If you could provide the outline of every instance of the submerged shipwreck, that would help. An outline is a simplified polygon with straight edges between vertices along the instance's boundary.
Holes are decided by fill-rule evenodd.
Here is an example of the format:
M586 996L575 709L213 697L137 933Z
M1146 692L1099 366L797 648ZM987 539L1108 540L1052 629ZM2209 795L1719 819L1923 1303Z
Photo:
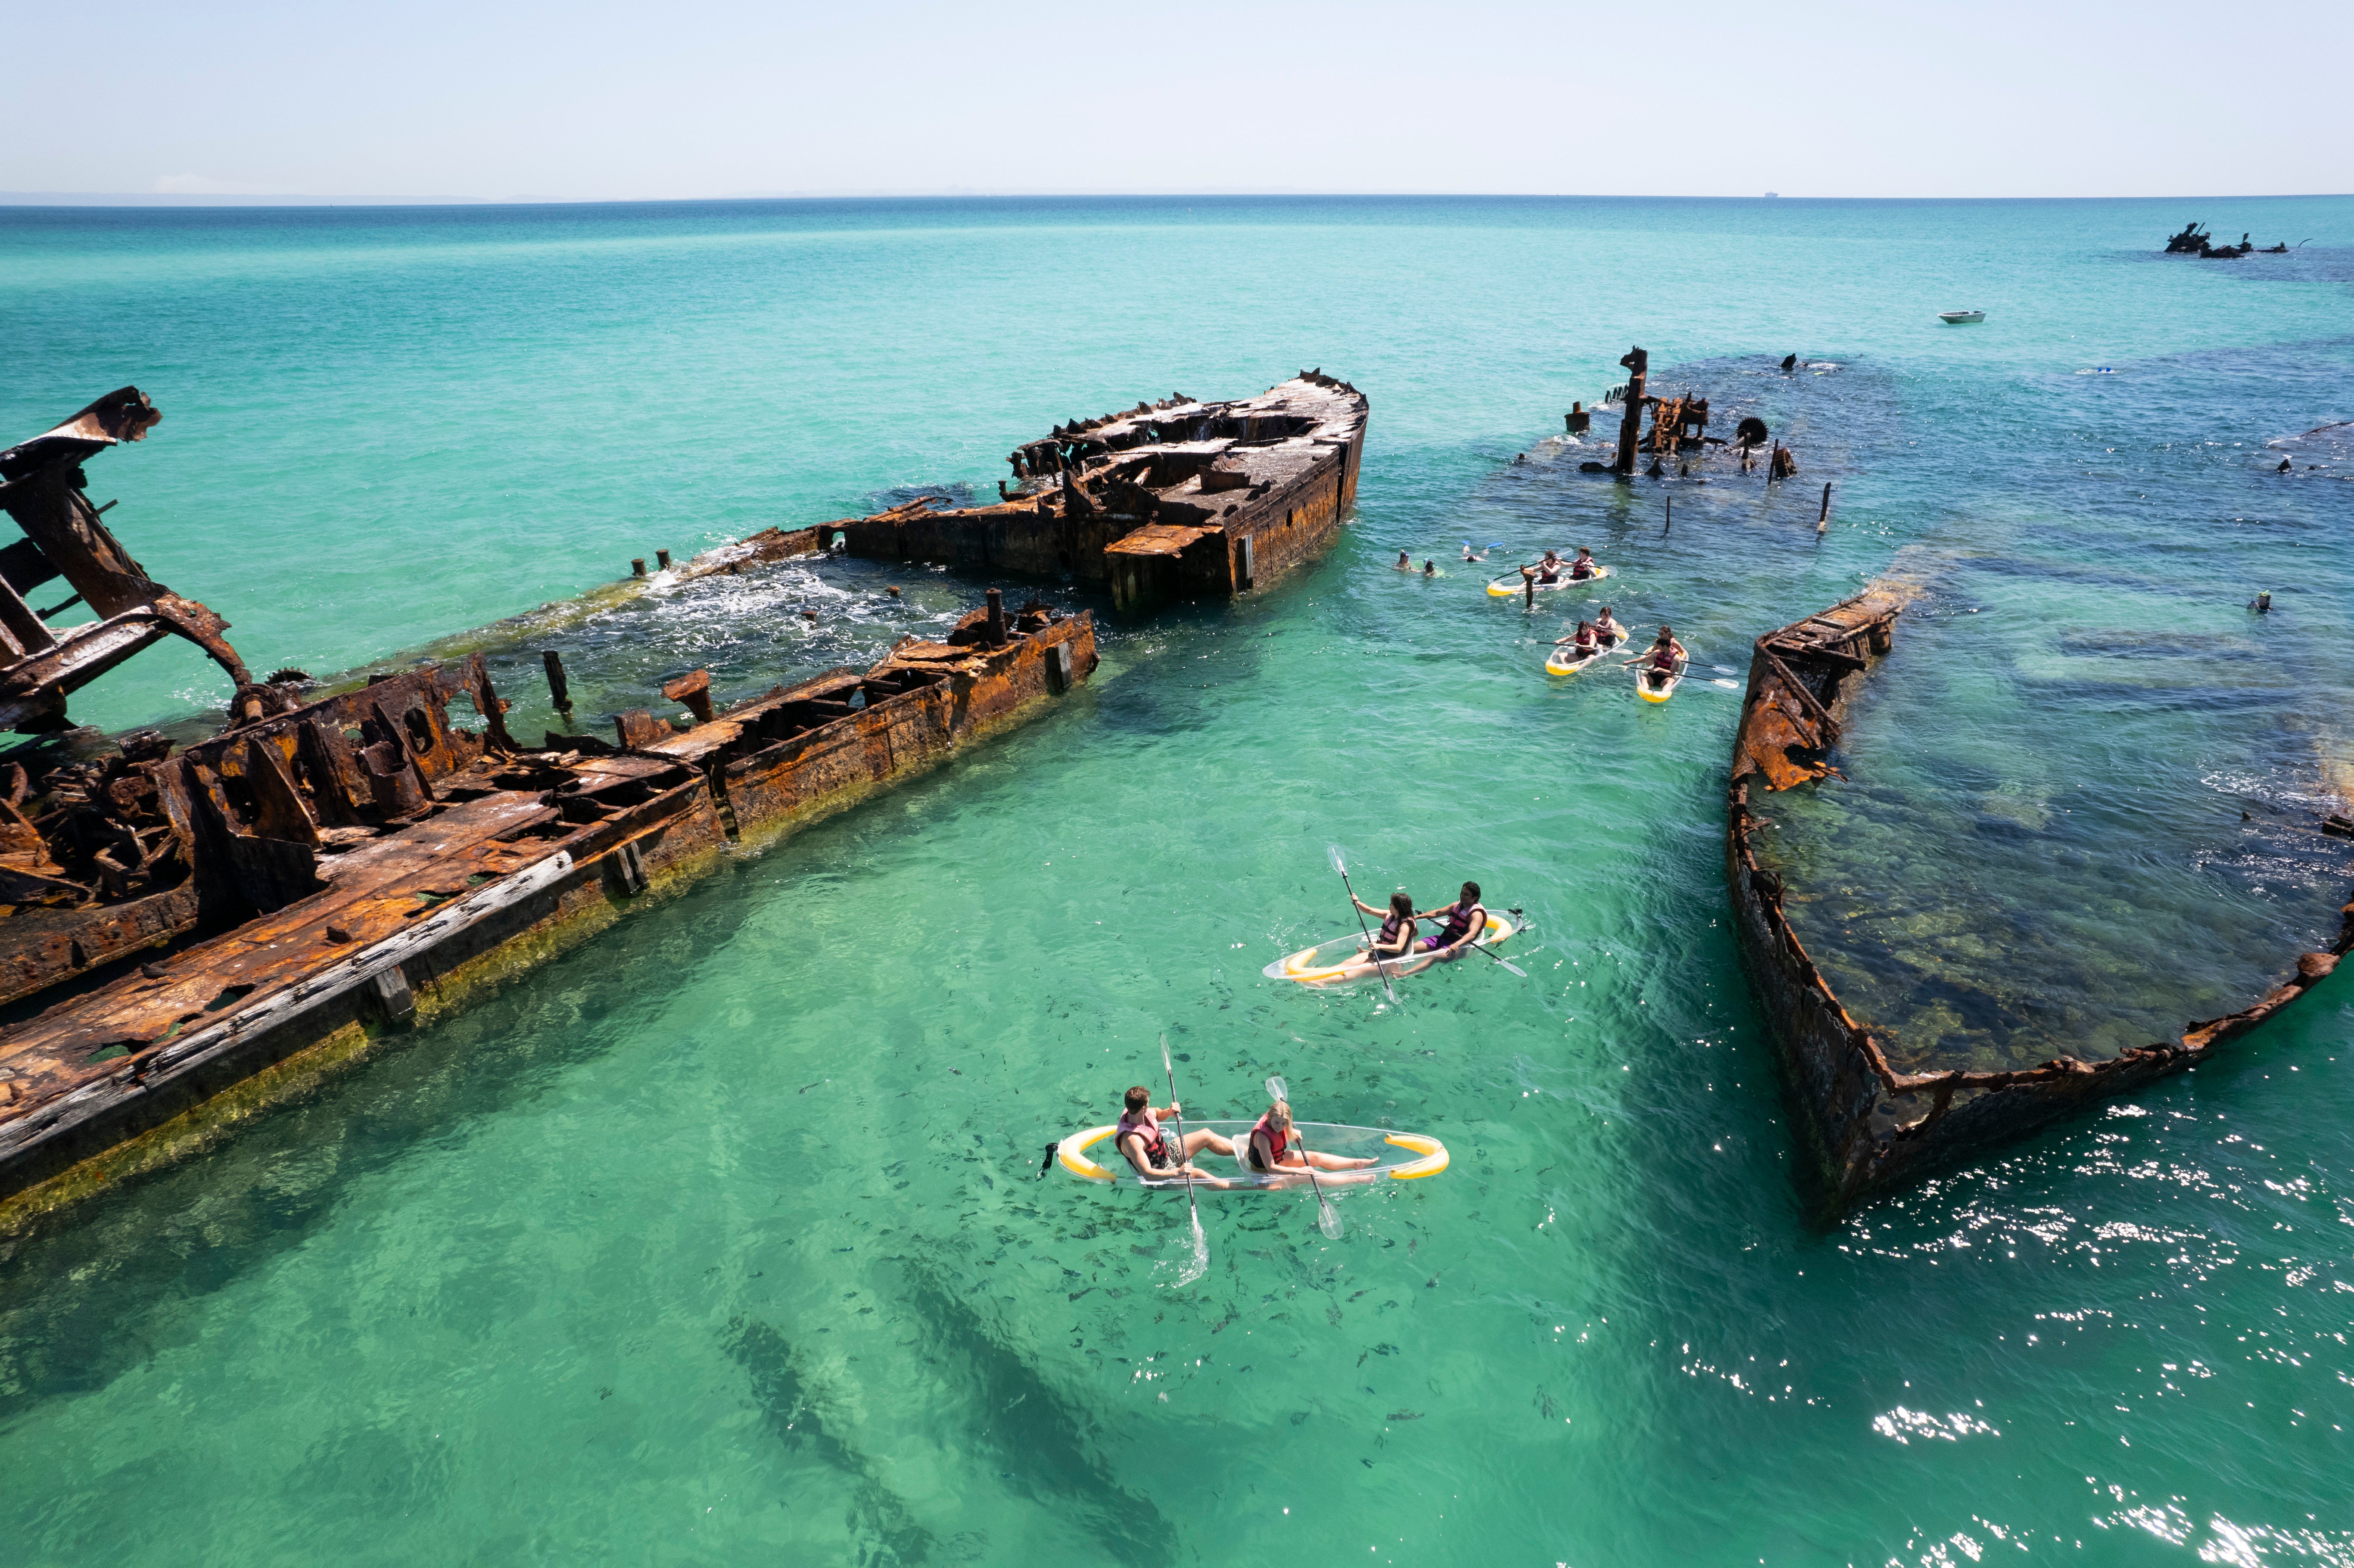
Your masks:
M1752 840L1767 823L1755 814L1755 797L1834 776L1829 756L1838 743L1846 700L1877 659L1890 652L1903 599L1893 592L1875 589L1756 639L1726 798L1726 868L1740 950L1774 1038L1795 1114L1831 1212L2092 1103L2200 1064L2219 1046L2266 1020L2330 972L2354 944L2354 903L2344 906L2338 938L2328 951L2304 953L2282 984L2251 1006L2226 1017L2191 1023L2182 1034L2093 1062L2067 1054L2025 1070L1903 1073L1893 1067L1884 1042L1850 1016L1790 927L1782 878L1760 865Z
M1345 382L1310 369L1254 398L1208 403L1180 396L1062 427L1009 454L1014 478L995 505L956 507L929 496L875 515L821 525L843 535L849 555L885 561L942 563L964 570L1076 583L1110 595L1117 609L1137 614L1185 599L1234 597L1328 550L1355 494L1368 418L1368 398Z
M14 1022L0 1030L0 1231L203 1143L238 1118L362 1051L386 1032L429 1021L610 923L633 898L714 866L730 844L767 843L946 758L972 739L1024 721L1086 680L1097 665L1092 619L1035 605L1009 613L994 589L940 641L904 638L872 669L835 668L718 713L701 669L663 685L674 721L641 708L617 716L614 737L549 732L537 746L517 741L479 653L306 701L308 677L292 670L255 682L223 637L226 621L146 577L85 497L84 460L145 433L162 417L136 388L124 388L0 458L0 502L27 536L0 553L0 715L20 731L63 730L69 693L165 635L195 641L238 682L224 729L182 750L155 731L133 732L106 754L36 768L0 759L0 1004ZM698 558L685 573L734 572L822 551L822 530L770 531ZM25 595L60 576L101 619L58 632ZM569 715L560 663L547 661L557 710Z

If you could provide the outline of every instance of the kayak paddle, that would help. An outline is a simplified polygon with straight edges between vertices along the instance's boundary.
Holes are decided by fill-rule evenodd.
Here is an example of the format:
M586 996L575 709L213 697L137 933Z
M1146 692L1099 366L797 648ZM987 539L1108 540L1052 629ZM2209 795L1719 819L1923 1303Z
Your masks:
M1344 853L1338 843L1329 843L1328 857L1341 878L1366 939L1368 952L1373 944L1363 910L1357 905L1346 869ZM1386 961L1376 957L1373 961L1388 999L1394 1005L1398 1001L1385 967Z
M1343 1233L1341 1224L1332 1204L1323 1194L1303 1139L1299 1139L1303 1160L1307 1167L1320 1207L1319 1227L1329 1239L1339 1240ZM1287 1082L1279 1075L1271 1075L1266 1081L1267 1091L1272 1100L1289 1103ZM1296 1121L1293 1137L1298 1139Z
M1192 1215L1193 1266L1174 1283L1180 1287L1191 1283L1206 1273L1208 1265L1206 1238L1198 1215L1198 1202L1190 1169L1190 1156L1186 1150L1181 1115L1177 1113L1178 1101L1173 1084L1173 1066L1166 1033L1161 1033L1160 1042L1164 1060L1164 1070L1171 1093L1172 1118L1177 1132L1181 1167L1183 1171Z

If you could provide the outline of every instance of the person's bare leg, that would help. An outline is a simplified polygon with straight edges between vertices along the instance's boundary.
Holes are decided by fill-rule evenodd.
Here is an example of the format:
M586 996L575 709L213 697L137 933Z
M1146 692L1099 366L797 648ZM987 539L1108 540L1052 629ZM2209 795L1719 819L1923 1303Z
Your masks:
M1208 1128L1196 1128L1186 1133L1184 1140L1185 1157L1190 1160L1205 1147L1218 1154L1231 1157L1235 1152L1230 1139Z

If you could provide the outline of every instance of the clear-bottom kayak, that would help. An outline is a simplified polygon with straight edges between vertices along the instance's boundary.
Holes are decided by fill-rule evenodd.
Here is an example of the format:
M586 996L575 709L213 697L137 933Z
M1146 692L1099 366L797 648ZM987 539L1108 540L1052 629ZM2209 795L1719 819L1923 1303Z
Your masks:
M1688 667L1686 662L1679 662L1672 672L1662 676L1660 672L1640 664L1635 670L1637 693L1644 701L1662 705L1670 700L1683 678Z
M1552 649L1545 664L1545 670L1549 674L1564 675L1577 673L1628 640L1628 634L1622 630L1617 635L1599 641L1594 652L1581 656L1576 653L1574 643L1559 643Z
M1427 1135L1341 1125L1299 1122L1293 1127L1311 1153L1372 1160L1371 1165L1346 1171L1317 1170L1316 1181L1325 1187L1363 1185L1376 1181L1417 1179L1437 1174L1447 1168L1449 1156L1442 1142ZM1210 1172L1219 1186L1197 1180L1191 1183L1198 1191L1286 1189L1310 1185L1307 1171L1291 1168L1270 1173L1250 1169L1245 1155L1253 1120L1185 1120L1186 1132L1206 1128L1230 1142L1236 1151L1229 1157L1205 1148L1192 1160L1197 1169ZM1116 1123L1073 1133L1058 1144L1055 1160L1066 1172L1094 1182L1152 1188L1183 1188L1188 1181L1176 1175L1145 1180L1110 1143L1119 1128Z
M1569 571L1570 563L1564 562L1555 580L1551 582L1537 581L1532 584L1517 573L1490 581L1486 590L1490 597L1507 598L1522 596L1530 586L1540 593L1592 584L1611 576L1611 567L1597 564L1594 571L1584 577L1572 577Z
M1268 964L1262 971L1265 977L1320 985L1341 983L1375 977L1377 969L1393 979L1416 973L1439 961L1436 953L1416 949L1399 959L1375 961L1367 956L1365 937L1358 933L1335 938L1299 951ZM1511 935L1515 928L1509 919L1490 912L1484 929L1470 945L1491 948Z

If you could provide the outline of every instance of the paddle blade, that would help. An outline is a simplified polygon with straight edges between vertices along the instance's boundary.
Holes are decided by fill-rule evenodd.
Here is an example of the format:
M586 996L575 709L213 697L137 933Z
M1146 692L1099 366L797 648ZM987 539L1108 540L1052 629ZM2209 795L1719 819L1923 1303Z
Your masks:
M1179 1255L1161 1259L1153 1266L1155 1273L1166 1273L1168 1277L1159 1282L1163 1288L1182 1288L1202 1278L1208 1272L1209 1257L1205 1234L1196 1208L1192 1213L1191 1232Z
M1337 872L1344 877L1347 875L1344 853L1341 846L1336 842L1327 844L1328 859Z
M1524 979L1528 978L1526 972L1509 961L1499 957L1497 960L1501 967L1517 977Z
M1173 1064L1166 1033L1160 1035L1160 1044L1163 1055L1165 1074L1173 1075Z
M1319 1224L1323 1234L1329 1239L1337 1241L1342 1237L1343 1228L1336 1209L1329 1199L1320 1199Z
M1266 1090L1271 1100L1288 1103L1289 1097L1286 1081L1281 1075L1271 1075L1265 1080Z

